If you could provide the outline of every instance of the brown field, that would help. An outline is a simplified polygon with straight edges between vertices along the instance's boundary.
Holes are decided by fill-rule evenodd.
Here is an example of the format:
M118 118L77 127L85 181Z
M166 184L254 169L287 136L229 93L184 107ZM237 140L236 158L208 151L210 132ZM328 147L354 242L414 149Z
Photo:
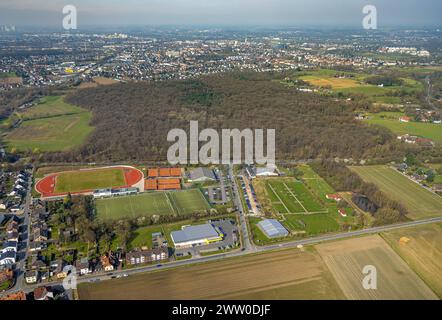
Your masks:
M186 267L181 267L170 270L135 275L122 279L115 279L94 284L90 283L80 284L78 291L80 299L90 300L101 299L199 299L345 299L344 295L317 253L312 248L302 252L298 249L287 250L244 257L228 259L218 262L208 263Z
M22 84L23 81L21 77L8 77L4 78L0 78L0 84Z
M337 282L348 299L437 299L437 297L431 290L386 243L381 237L376 235L371 236L356 238L317 245L316 247ZM377 290L365 290L362 285L363 275L362 270L365 265L372 265L376 267L377 271Z
M442 297L442 224L427 225L392 231L382 234L383 237L390 245L408 264L427 284L441 299ZM404 241L399 240L404 237L409 238Z
M342 78L331 78L327 77L311 76L303 76L305 77L301 77L301 79L308 82L312 85L319 87L330 87L333 89L343 89L357 87L361 85L354 79Z
M92 88L96 87L100 85L111 85L119 82L116 80L104 77L94 77L92 82L84 82L79 85L78 89Z

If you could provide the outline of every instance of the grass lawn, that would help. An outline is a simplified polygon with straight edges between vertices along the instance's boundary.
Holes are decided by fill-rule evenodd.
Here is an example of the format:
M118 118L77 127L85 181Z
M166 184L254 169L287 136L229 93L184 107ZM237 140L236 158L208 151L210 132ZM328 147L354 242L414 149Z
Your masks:
M426 138L431 139L436 142L442 143L442 125L438 124L418 122L412 122L404 123L399 121L399 117L403 116L404 114L396 112L382 112L375 114L370 114L370 119L366 120L369 124L379 125L387 128L396 134L400 135L405 134L415 135Z
M45 96L41 99L39 104L26 110L25 112L19 114L20 118L24 120L32 120L34 119L52 117L62 115L83 113L87 111L79 107L66 103L63 96Z
M324 211L325 209L311 193L302 182L291 179L268 179L266 182L266 190L272 203L274 210L279 213L303 213Z
M0 72L0 79L6 78L17 77L17 75L13 72Z
M198 189L186 190L170 192L165 192L143 193L138 195L122 197L117 197L105 199L100 199L96 201L96 205L97 215L104 220L112 220L124 218L132 218L141 216L164 215L185 215L200 211L204 211L210 209L209 205Z
M178 192L173 192L168 194L172 205L178 214L188 214L199 211L209 209L210 207L208 203L199 189L193 189L195 190L190 190Z
M57 177L55 189L55 193L76 192L85 190L89 190L105 188L124 186L126 183L123 170L118 168L119 169L108 168L110 169L88 170L83 170L68 172L62 172Z
M415 219L437 216L442 215L442 197L434 194L401 174L393 169L386 166L358 166L350 168L357 173L366 181L376 185L384 192L393 199L404 205L408 209L410 218Z
M94 128L89 125L92 117L91 113L85 110L64 102L62 97L56 96L42 98L42 103L25 111L17 116L23 120L19 127L15 128L6 135L5 141L10 149L14 148L20 151L42 152L65 151L82 144L93 130Z
M284 216L286 220L282 223L287 226L289 230L294 231L305 231L307 235L315 235L323 233L336 232L340 230L338 222L327 214L316 214L302 215L288 214Z
M155 225L153 226L149 226L136 229L133 233L130 241L128 246L130 251L131 249L145 247L152 248L152 233L161 232L163 232L163 227L161 226Z

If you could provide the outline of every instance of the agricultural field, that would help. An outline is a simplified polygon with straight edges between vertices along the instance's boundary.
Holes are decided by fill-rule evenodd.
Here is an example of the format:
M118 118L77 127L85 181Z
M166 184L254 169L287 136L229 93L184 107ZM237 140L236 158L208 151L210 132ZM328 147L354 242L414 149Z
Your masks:
M89 125L92 117L91 113L85 110L64 102L61 96L44 97L41 103L28 109L22 113L13 115L22 120L21 124L6 135L5 140L9 148L19 151L43 152L64 151L80 145L85 141L94 128Z
M431 123L417 122L410 122L406 123L398 121L400 117L406 115L400 112L382 112L378 113L372 113L367 115L369 119L363 120L370 124L382 126L387 128L394 133L398 135L408 134L430 139L438 143L442 143L442 125L438 124Z
M386 194L393 199L404 205L409 210L409 218L415 219L438 216L442 215L442 198L419 185L395 170L386 166L356 166L349 168L357 173L365 181L376 185Z
M318 299L344 299L344 295L319 256L312 248L307 248L303 251L296 249L280 251L224 260L168 270L134 275L124 279L117 279L95 283L80 283L78 290L80 299L84 300L103 299L189 299L189 292L193 299L210 299L214 300L231 299L303 299L307 300Z
M22 78L18 76L13 72L0 72L0 84L20 84L23 82Z
M97 216L104 220L114 220L124 218L132 218L141 216L164 215L185 215L200 211L204 211L210 209L209 205L204 197L198 189L186 190L170 192L165 192L143 193L138 195L100 199L96 200L96 206Z
M57 175L55 187L55 193L78 192L85 190L90 190L114 187L125 186L126 182L123 170L120 168L105 168L107 169L87 170L81 170L62 172Z
M379 235L369 236L321 244L315 246L327 266L347 298L352 300L365 299L375 300L392 299L398 300L433 299L438 299L434 293L387 244ZM377 271L377 290L365 290L362 284L364 276L362 270L366 265L371 265L375 267Z
M337 74L342 74L342 72L328 69L321 69L312 71L302 72L297 78L306 82L315 87L325 89L330 88L333 92L345 94L360 94L365 96L373 102L392 103L401 103L401 97L390 96L392 92L399 91L407 93L407 100L414 99L415 94L423 90L423 84L409 77L399 78L403 81L403 85L398 85L379 87L379 86L366 83L365 79L371 76L370 74L351 72L345 72L345 77L336 77Z
M390 231L382 234L382 236L387 242L427 284L441 299L442 297L442 224L434 224Z

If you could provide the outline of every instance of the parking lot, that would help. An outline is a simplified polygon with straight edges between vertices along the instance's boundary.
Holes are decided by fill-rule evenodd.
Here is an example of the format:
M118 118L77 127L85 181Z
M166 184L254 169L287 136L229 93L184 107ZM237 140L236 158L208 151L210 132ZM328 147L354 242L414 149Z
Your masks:
M174 250L177 257L185 256L190 254L194 257L200 256L201 253L227 249L234 247L239 240L238 230L234 220L228 219L221 220L216 220L210 221L214 226L218 228L223 232L224 236L223 240L219 242L213 243L206 245L189 248L178 249Z

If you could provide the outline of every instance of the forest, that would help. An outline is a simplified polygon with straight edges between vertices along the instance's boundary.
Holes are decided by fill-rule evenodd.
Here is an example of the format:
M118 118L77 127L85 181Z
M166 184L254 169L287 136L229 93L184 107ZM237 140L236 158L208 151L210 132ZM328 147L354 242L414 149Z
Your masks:
M366 107L363 102L340 100L335 98L300 92L281 84L282 75L266 73L233 73L203 77L199 80L169 81L151 83L143 82L123 83L107 86L77 90L67 96L66 101L92 111L93 117L91 125L97 128L82 147L63 153L53 153L44 155L42 160L59 162L96 161L166 161L167 148L172 144L167 142L167 134L170 129L179 128L188 131L190 119L199 121L200 128L229 129L276 129L276 159L302 159L333 158L374 159L378 161L387 161L400 158L413 147L397 142L393 134L383 128L370 126L354 119L354 111Z

